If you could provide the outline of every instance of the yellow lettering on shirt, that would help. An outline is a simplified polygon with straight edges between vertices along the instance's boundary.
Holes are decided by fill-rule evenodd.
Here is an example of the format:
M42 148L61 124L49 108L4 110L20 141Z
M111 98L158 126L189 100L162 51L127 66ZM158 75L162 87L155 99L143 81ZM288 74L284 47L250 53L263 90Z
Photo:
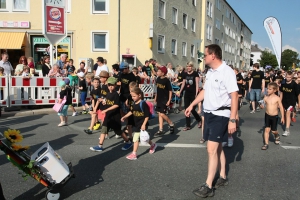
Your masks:
M253 78L260 78L260 75L254 75Z
M157 87L161 89L165 89L165 85L164 85L157 83Z
M133 116L138 117L143 117L144 116L144 112L137 111L133 111Z
M129 83L129 80L128 79L124 79L124 77L121 81L122 83L127 84Z
M107 95L107 92L105 90L101 90L101 94L105 96Z
M110 105L110 106L114 105L114 101L113 101L106 99L106 105Z
M285 92L291 93L293 90L294 89L291 89L283 87L282 91L283 90Z

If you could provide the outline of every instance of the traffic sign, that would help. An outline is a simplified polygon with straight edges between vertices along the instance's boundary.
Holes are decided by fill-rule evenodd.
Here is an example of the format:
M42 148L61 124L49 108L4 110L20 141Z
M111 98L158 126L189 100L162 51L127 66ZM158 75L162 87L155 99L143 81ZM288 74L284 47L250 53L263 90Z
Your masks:
M65 0L43 0L43 9L42 7L43 13L43 34L48 40L51 45L55 45L67 36L67 29L66 16L67 18L65 6L66 6Z

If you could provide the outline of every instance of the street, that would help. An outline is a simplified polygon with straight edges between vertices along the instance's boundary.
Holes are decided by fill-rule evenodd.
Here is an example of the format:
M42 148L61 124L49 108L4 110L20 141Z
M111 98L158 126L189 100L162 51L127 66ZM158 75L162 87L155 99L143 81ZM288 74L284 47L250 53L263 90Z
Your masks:
M185 125L185 120L183 112L176 114L170 113L170 118L175 124L177 130L173 136L167 133L161 137L155 137L153 141L157 142L159 146L154 154L148 154L149 147L141 146L138 151L138 159L134 161L127 160L125 156L131 151L122 151L123 140L114 138L113 132L110 132L110 140L105 140L103 152L91 152L88 147L98 145L99 131L91 135L84 134L83 129L88 127L90 120L89 115L81 115L74 117L69 116L69 126L57 127L59 120L58 116L54 113L36 115L0 118L0 129L2 133L9 128L20 130L24 138L22 144L32 146L27 152L32 153L45 143L49 142L53 149L60 155L66 163L72 162L76 177L68 182L61 192L61 199L85 199L89 200L100 199L142 199L157 200L182 199L186 200L201 199L191 192L205 182L207 173L207 156L205 144L200 146L199 141L201 132L197 127L194 118L192 129L186 132L181 131ZM269 149L265 151L261 151L264 121L264 110L251 115L248 104L242 107L240 111L240 131L234 135L234 147L225 149L229 185L216 189L214 199L243 199L247 200L256 199L299 199L300 193L299 189L300 144L299 123L299 116L296 123L292 123L290 137L281 137L281 145L275 145L272 134L270 138ZM45 198L46 188L30 177L26 180L23 179L18 169L9 162L1 150L0 155L0 165L1 181L5 197L9 200L29 200ZM158 119L156 118L150 121L149 132L153 134L158 130ZM278 127L280 135L284 132L280 123ZM167 124L163 130L168 130Z

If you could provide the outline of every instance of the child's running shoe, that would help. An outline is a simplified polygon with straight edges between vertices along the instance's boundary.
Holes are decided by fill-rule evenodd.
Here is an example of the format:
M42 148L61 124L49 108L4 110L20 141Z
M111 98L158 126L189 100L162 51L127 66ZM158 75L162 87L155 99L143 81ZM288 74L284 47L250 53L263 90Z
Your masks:
M124 151L130 149L133 145L133 143L131 142L127 143L122 147L122 151L123 149Z
M210 197L214 196L214 192L213 188L209 188L209 187L206 183L199 188L200 189L196 189L193 191L193 195L194 194L200 197L205 198L209 196Z
M175 131L174 124L171 126L169 126L169 128L170 134L174 134Z
M88 111L84 110L83 109L82 114L88 114Z
M290 132L288 131L284 131L284 134L283 132L282 136L286 136L290 135Z
M291 120L292 122L296 122L296 118L292 117Z
M93 126L93 130L98 130L100 128L101 124L102 123L98 122Z
M84 132L88 134L92 134L93 132L93 131L89 129L85 129Z
M131 155L126 156L127 159L132 160L136 160L137 159L137 155L134 153L129 154Z
M77 112L73 112L72 116L77 116L79 114Z
M103 151L103 148L98 145L97 146L91 147L90 146L90 150L97 152L99 152Z
M222 186L227 186L228 184L228 179L227 178L225 179L221 177L219 177L215 185L215 188L218 188Z
M160 136L164 134L165 134L165 132L161 130L157 131L154 135L156 136Z
M149 153L152 154L154 153L157 147L157 143L156 145L155 143L151 145L150 148Z

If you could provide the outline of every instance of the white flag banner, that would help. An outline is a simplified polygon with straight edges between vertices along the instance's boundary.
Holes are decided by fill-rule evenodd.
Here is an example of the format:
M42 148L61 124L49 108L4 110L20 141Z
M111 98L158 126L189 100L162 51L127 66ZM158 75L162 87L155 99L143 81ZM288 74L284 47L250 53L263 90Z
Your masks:
M276 18L272 17L269 17L264 20L264 26L266 30L270 40L278 62L278 66L280 67L281 66L281 62L282 44L282 38L281 29L279 24Z

